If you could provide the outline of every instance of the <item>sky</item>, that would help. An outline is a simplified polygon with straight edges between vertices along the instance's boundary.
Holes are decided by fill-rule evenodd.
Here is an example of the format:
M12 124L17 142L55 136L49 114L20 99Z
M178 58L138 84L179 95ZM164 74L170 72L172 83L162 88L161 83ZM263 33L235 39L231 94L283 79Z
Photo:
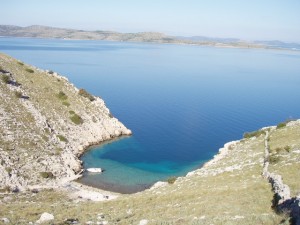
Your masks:
M40 25L88 30L106 30L124 32L138 32L151 31L162 32L170 35L187 36L201 36L227 38L239 38L245 40L280 40L288 42L296 42L300 43L300 0L188 0L0 0L0 24L21 26Z

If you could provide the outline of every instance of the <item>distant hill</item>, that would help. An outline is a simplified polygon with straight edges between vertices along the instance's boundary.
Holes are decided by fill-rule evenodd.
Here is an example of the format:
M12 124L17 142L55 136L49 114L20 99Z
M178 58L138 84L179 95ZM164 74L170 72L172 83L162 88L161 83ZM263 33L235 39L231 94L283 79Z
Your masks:
M25 27L6 25L0 25L0 36L7 37L19 37L42 38L74 39L79 40L106 40L113 41L136 42L168 43L171 44L185 44L209 46L222 47L248 48L285 49L300 50L300 44L294 43L287 43L279 41L255 41L251 42L233 38L216 38L201 36L183 37L185 36L172 36L157 32L122 33L113 31L105 31L99 30L95 31L91 31L52 27L36 25Z

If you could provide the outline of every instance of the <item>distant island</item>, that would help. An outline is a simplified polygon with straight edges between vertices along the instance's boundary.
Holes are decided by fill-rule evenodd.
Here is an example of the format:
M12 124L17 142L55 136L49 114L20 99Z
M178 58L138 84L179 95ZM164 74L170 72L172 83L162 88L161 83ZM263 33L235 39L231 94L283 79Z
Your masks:
M6 25L0 25L0 36L7 37L17 37L40 38L55 38L60 39L83 40L104 40L113 41L136 42L164 43L171 44L182 44L206 46L221 47L250 48L275 49L281 49L300 50L300 44L294 43L287 43L279 41L255 41L251 42L233 38L213 38L201 36L186 37L180 36L172 36L157 32L122 33L111 31L104 31L100 30L96 31L91 31L52 27L36 25L25 27Z

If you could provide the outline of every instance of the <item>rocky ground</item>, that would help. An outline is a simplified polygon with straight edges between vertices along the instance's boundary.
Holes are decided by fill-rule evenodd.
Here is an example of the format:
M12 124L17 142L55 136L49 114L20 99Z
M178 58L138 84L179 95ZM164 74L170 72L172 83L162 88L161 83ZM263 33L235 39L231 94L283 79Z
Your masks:
M130 195L123 195L106 192L69 181L80 175L81 167L78 157L86 146L124 134L129 135L130 131L110 115L102 100L86 94L72 86L66 79L50 71L42 71L24 64L4 55L0 55L1 76L0 89L1 104L0 113L1 136L0 155L1 162L0 169L0 224L133 224L137 225L158 224L300 224L299 198L300 192L300 121L285 122L272 127L267 127L257 131L245 134L243 139L227 143L214 158L200 169L190 172L187 176L158 183L148 190Z

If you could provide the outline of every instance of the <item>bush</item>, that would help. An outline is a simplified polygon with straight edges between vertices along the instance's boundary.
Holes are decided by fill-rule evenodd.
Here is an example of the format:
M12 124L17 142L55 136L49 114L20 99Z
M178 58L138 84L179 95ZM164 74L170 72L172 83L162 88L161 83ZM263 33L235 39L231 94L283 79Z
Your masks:
M295 121L295 119L287 119L286 121L282 122L277 125L277 129L279 129L285 127L287 124L288 123L292 121Z
M93 96L84 89L80 89L78 93L80 95L84 97L89 99L90 101L94 101L95 99L95 97Z
M50 179L55 178L52 172L40 172L40 174L43 178L47 179L45 178L52 178Z
M270 155L269 158L269 163L272 164L278 163L280 161L280 157L276 155Z
M177 178L175 177L171 177L167 179L167 182L170 184L174 184Z
M62 91L60 91L57 96L58 98L62 100L65 100L69 97Z
M265 134L265 131L261 130L257 130L259 131L247 132L245 132L243 136L243 138L247 138L258 137L263 134Z
M58 137L60 141L64 142L68 142L67 138L66 138L62 135L57 135L57 137Z
M31 68L27 68L24 70L30 73L34 73L34 70L30 69Z
M72 122L78 125L83 123L83 119L78 115L76 114L77 113L73 114L70 118Z
M76 113L72 110L70 110L69 112L70 114L74 114Z
M6 172L10 174L12 172L12 168L8 167L5 168Z
M47 73L52 74L53 74L55 73L51 70Z
M291 147L287 145L287 146L284 147L284 150L289 153L291 151Z
M5 83L7 84L11 82L10 76L6 75L2 75L4 76L1 76L1 80Z
M22 66L25 64L19 61L17 63Z
M10 192L10 187L8 186L3 187L5 188L0 189L0 193L3 193Z
M283 122L281 123L279 123L276 128L279 129L285 127L287 123Z
M66 101L65 101L61 103L64 104L62 105L69 107L70 105L70 103Z
M16 98L20 98L24 95L21 94L23 93L19 91L15 91L15 93L14 93Z

